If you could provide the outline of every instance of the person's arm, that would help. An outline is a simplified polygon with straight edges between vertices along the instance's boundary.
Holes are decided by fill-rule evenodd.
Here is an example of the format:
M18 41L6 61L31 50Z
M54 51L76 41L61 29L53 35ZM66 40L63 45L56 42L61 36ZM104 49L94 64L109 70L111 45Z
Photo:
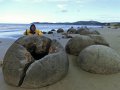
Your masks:
M40 36L44 35L43 34L41 30L38 30L38 35Z

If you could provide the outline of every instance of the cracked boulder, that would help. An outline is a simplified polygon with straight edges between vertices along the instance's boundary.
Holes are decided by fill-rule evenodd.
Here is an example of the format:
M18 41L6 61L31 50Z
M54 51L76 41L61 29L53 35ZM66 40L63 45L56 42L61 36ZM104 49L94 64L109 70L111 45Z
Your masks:
M55 40L52 40L46 37L42 36L43 37L37 36L24 36L20 38L13 43L6 53L6 54L3 61L3 74L5 82L11 85L16 86L27 88L36 88L40 87L47 86L56 82L63 78L67 73L68 71L69 64L67 56L63 48L60 43Z
M102 45L93 45L91 46L90 46L81 51L81 53L80 53L78 58L77 61L80 67L84 70L92 73L103 74L111 74L120 72L120 57L116 51L109 47Z

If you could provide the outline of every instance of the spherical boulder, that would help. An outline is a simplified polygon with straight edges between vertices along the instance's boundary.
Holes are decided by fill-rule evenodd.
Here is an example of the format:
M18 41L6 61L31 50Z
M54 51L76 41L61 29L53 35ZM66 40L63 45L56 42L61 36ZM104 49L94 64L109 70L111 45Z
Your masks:
M48 33L43 31L43 32L41 33L46 34Z
M71 36L67 33L63 33L62 36L62 38L72 38L72 36Z
M81 35L78 37L74 37L68 41L65 47L67 53L74 55L77 55L75 56L79 55L80 51L82 50L88 46L95 44L93 40L94 39L92 39L88 36Z
M57 33L63 33L65 31L61 28L60 27L57 31Z
M91 31L86 27L84 28L79 28L76 33L81 35L85 35L92 34L100 35L100 33L98 31L94 30L95 31Z
M53 34L53 32L52 31L48 31L48 34Z
M67 32L69 34L76 34L76 31L78 31L74 28L72 27L68 29Z
M76 32L76 34L78 34L85 35L89 33L89 29L86 27L80 27L82 28L78 28Z
M90 34L89 37L94 40L95 44L98 45L96 44L101 45L109 46L109 44L102 35L100 35Z
M115 50L114 50L109 47L102 45L92 45L90 46L89 46L80 52L79 56L78 57L77 61L80 67L84 70L92 73L103 74L111 74L120 72L120 57Z
M54 29L51 30L52 32L57 30Z
M101 35L99 34L101 33L95 30L90 32L92 33L91 34Z
M56 82L63 78L67 73L68 71L69 64L68 59L63 47L62 46L58 41L49 39L49 38L42 36L36 36L32 35L34 36L24 36L15 41L12 45L8 50L4 58L3 63L3 69L2 67L4 79L7 83L11 85L16 86L27 88L36 88L40 87L47 86Z

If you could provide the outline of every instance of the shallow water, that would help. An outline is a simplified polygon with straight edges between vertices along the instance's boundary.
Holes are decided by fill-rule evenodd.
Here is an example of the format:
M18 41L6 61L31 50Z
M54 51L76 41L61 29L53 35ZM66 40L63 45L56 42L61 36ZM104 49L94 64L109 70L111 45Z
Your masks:
M31 24L0 24L0 38L11 38L16 39L23 35L24 31L27 29L29 29L30 25ZM83 26L84 26L86 25L63 25L59 24L61 25L57 24L36 24L36 28L42 31L48 32L49 31L53 29L57 30L59 28L64 28L62 29L66 30L71 27L77 28ZM101 27L99 26L87 26L88 27Z

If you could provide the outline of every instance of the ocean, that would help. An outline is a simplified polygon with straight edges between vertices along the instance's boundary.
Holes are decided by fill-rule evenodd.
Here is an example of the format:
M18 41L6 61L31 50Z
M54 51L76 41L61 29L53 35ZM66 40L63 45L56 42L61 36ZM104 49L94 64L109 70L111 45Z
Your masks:
M30 25L31 24L0 24L0 38L9 38L16 39L22 36L23 36L24 31L27 29L29 29ZM87 25L63 25L59 24L61 25L57 24L35 24L37 29L39 29L39 30L47 32L53 29L57 30L58 28L62 28L66 31L71 27L77 28L82 26L86 26ZM90 26L88 24L87 27L101 27L99 26Z

